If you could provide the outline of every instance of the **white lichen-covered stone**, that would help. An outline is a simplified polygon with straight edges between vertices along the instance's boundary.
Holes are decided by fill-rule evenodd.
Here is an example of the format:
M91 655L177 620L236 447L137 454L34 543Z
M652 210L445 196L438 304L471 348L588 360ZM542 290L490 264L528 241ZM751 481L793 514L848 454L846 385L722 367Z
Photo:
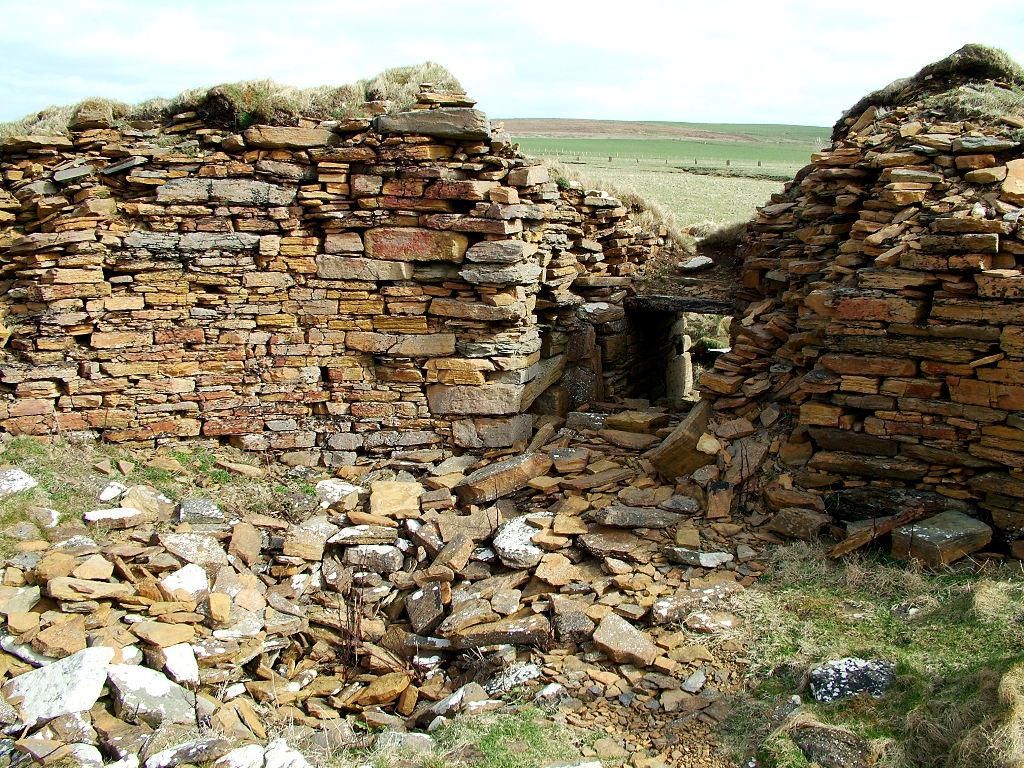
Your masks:
M214 762L215 768L263 768L265 750L263 746L255 744L250 744L232 750Z
M189 564L161 579L159 583L162 590L169 596L174 596L178 599L197 600L210 591L209 575L200 565Z
M162 649L165 661L164 668L168 675L175 681L181 684L192 685L198 685L200 681L198 664L194 650L189 643L179 643Z
M0 497L6 496L23 491L32 489L38 485L38 481L29 474L18 468L7 468L0 471Z
M22 725L30 728L64 714L89 710L98 700L107 677L108 666L114 655L114 649L98 646L84 649L62 659L15 677L3 686L2 692L7 701L15 702Z
M268 744L264 753L264 768L311 768L310 764L303 755L289 745L282 739L277 739Z
M879 660L868 660L852 657L847 657L818 665L810 670L810 691L817 702L827 703L858 694L866 693L876 698L882 696L895 680L895 668L892 663Z
M108 503L121 498L128 491L128 486L115 481L107 484L100 492L97 496L97 500L103 503Z
M528 523L526 515L509 520L500 527L493 538L492 545L502 563L511 568L523 569L535 567L544 556L544 551L532 543L532 537L537 533L537 529Z
M107 670L107 677L113 692L118 713L141 720L154 727L164 723L195 723L197 716L212 714L212 707L206 699L199 698L158 671L141 666L125 665L110 665Z

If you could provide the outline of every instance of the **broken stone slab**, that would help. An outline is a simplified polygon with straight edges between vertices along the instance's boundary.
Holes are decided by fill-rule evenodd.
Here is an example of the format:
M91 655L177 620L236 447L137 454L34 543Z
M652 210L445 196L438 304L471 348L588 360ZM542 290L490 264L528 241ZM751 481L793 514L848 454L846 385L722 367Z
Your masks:
M704 552L682 547L670 547L665 550L668 558L674 562L695 567L712 569L733 561L734 555L724 552Z
M231 742L219 736L209 736L192 740L176 746L156 753L147 758L144 764L146 768L175 768L179 765L186 763L198 765L211 762L227 754L231 749Z
M870 743L862 737L843 729L816 724L805 724L788 729L787 733L812 765L819 765L823 768L868 768L872 763L872 751Z
M593 510L587 513L585 517L590 520L601 525L624 528L640 528L661 529L670 527L679 523L684 517L678 514L651 507L634 507L615 503L601 509Z
M451 637L453 648L466 649L492 645L510 644L519 645L544 645L551 641L551 627L546 617L539 615L524 617L512 617L489 623L472 626L457 633Z
M131 584L115 583L69 577L58 577L50 579L47 583L47 594L55 599L67 601L84 601L128 597L136 594L136 590Z
M155 513L131 507L122 506L110 508L91 510L84 513L83 518L86 522L101 524L106 527L117 530L136 527L143 524L155 522L158 518Z
M442 598L440 583L435 582L426 585L422 588L414 591L406 597L405 606L413 632L419 635L426 635L433 631L445 616L445 608Z
M643 540L629 531L615 528L603 527L596 527L589 532L578 537L578 541L586 550L596 557L605 558L610 557L631 560L636 560L642 557L646 551Z
M475 109L463 108L444 108L408 111L395 114L378 116L372 122L372 129L379 133L415 134L445 139L466 140L477 140L491 138L491 127L485 113Z
M609 613L599 624L593 635L594 646L602 651L616 663L629 663L644 667L651 665L659 655L658 647L643 633L623 618L614 613Z
M848 657L821 664L811 669L809 675L809 682L811 693L815 700L822 703L828 703L851 696L866 693L876 698L881 697L895 681L895 666L890 662L852 657Z
M526 487L530 480L547 472L552 465L552 460L547 454L537 453L528 453L523 455L493 463L474 472L456 485L452 489L462 504L480 504L496 500Z
M675 595L657 600L651 608L651 620L653 624L663 624L681 622L698 607L709 608L719 604L729 595L741 589L737 583L723 582L707 587L682 590Z
M831 521L829 516L813 509L797 507L787 507L779 510L766 527L771 531L793 538L805 540L811 540L818 536Z
M87 711L92 708L100 696L107 678L108 667L116 652L111 648L99 646L84 649L64 658L13 678L4 685L2 691L5 698L16 706L21 723L24 727L29 728L65 714Z
M8 616L13 613L26 613L32 610L41 598L41 591L39 586L14 587L10 586L0 586L0 615Z
M923 520L892 530L892 553L894 557L907 560L916 559L935 569L983 548L992 541L992 530L988 525L959 511L949 510Z
M204 595L210 591L210 584L209 577L204 568L195 564L189 564L167 575L159 581L159 587L169 599L197 602Z
M144 722L153 727L166 723L188 724L196 722L197 717L207 717L213 714L214 708L207 700L194 694L171 680L161 672L143 666L123 665L108 665L107 678L113 692L118 716Z
M650 461L661 476L672 483L679 477L685 477L697 469L714 462L715 458L697 449L697 442L706 430L712 411L711 401L703 400L696 404L687 414L676 428L658 445L643 454Z
M188 563L199 565L223 566L229 564L226 552L220 543L215 537L204 534L194 533L169 533L159 535L159 540L162 546L174 555Z
M367 544L347 547L342 558L342 562L385 575L401 570L405 558L398 547L389 545Z
M418 518L420 514L420 498L425 490L418 482L406 481L373 481L370 486L370 513L392 519Z
M226 515L213 500L205 498L191 498L181 501L178 512L179 520L184 523L197 524L221 524L226 522Z

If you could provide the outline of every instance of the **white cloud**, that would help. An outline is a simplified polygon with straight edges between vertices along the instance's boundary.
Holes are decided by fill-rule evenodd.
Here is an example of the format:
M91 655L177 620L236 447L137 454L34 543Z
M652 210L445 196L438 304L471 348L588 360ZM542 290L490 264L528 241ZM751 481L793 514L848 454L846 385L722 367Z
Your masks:
M496 116L549 116L732 122L784 122L829 124L866 92L913 72L970 41L1003 47L1024 61L1024 12L992 0L971 3L933 0L927 4L867 3L837 8L808 0L683 2L665 0L599 1L520 0L515 4L492 4L471 0L392 0L381 6L322 0L284 4L267 0L153 0L143 3L126 0L50 0L45 16L30 2L5 2L0 41L6 60L0 75L0 119L13 119L51 103L69 103L93 94L132 101L226 81L267 77L301 86L354 81L389 67L431 59L450 67L485 110Z

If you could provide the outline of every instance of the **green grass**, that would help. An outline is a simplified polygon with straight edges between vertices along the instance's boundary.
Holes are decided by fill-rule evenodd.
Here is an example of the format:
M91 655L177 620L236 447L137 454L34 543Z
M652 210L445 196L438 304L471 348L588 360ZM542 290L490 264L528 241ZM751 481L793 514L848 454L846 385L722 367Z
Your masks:
M326 768L353 768L357 766L421 768L542 768L557 762L579 760L581 756L579 747L590 735L554 722L547 713L532 706L526 706L516 709L472 716L459 716L434 733L435 745L433 750L424 754L401 753L390 750L347 750L333 754L309 754L313 762Z
M780 547L773 555L766 579L737 598L736 609L746 618L746 639L752 651L752 694L738 709L727 730L726 737L737 757L760 751L765 766L802 765L791 760L792 747L782 730L772 735L767 716L782 701L798 691L804 670L815 664L845 656L885 659L896 663L896 684L881 698L856 697L825 705L806 702L805 713L825 723L847 728L872 741L881 755L878 765L893 768L929 768L939 766L980 768L1012 765L1020 746L1003 749L996 734L1017 705L999 692L1024 671L1024 579L1010 568L974 573L966 566L934 574L878 556L866 555L838 562L826 560L823 549L801 544Z
M698 175L663 167L595 162L578 165L570 162L565 164L598 188L606 184L628 187L641 196L657 202L671 212L679 226L688 227L709 222L721 223L747 219L753 215L756 206L765 204L772 194L781 191L784 185L780 182L757 179Z
M727 161L738 167L757 167L758 160L766 167L791 167L795 170L809 162L811 153L817 150L817 145L788 144L769 142L741 142L722 140L623 139L619 138L537 138L516 138L525 153L545 157L557 157L565 159L613 158L613 162L634 162L638 159L643 163L676 166L726 166Z
M0 443L0 465L19 467L37 480L39 485L35 488L0 499L0 554L10 551L16 542L1 532L13 525L28 520L31 506L47 507L58 511L62 522L80 522L84 512L102 506L97 500L100 490L113 480L127 485L149 485L177 502L191 496L202 496L210 499L229 514L237 515L252 512L299 520L309 515L315 499L315 487L309 480L285 476L269 476L262 480L231 473L215 465L221 457L236 462L252 463L252 457L234 449L202 441L179 444L166 455L180 462L183 470L174 472L147 465L156 452L134 454L121 447L101 442L71 443L61 438L49 442L26 436L19 436ZM94 468L100 461L109 461L115 468L114 474L109 476ZM117 470L117 461L129 461L133 466L126 476Z

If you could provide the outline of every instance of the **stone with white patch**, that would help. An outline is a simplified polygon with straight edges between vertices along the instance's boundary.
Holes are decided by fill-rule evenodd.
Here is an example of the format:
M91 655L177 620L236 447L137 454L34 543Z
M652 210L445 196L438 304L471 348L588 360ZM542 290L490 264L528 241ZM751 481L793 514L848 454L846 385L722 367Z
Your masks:
M22 724L29 728L62 715L90 710L98 699L106 682L109 664L114 655L114 649L98 646L84 649L64 658L18 676L7 682L2 689L3 697L16 706Z

